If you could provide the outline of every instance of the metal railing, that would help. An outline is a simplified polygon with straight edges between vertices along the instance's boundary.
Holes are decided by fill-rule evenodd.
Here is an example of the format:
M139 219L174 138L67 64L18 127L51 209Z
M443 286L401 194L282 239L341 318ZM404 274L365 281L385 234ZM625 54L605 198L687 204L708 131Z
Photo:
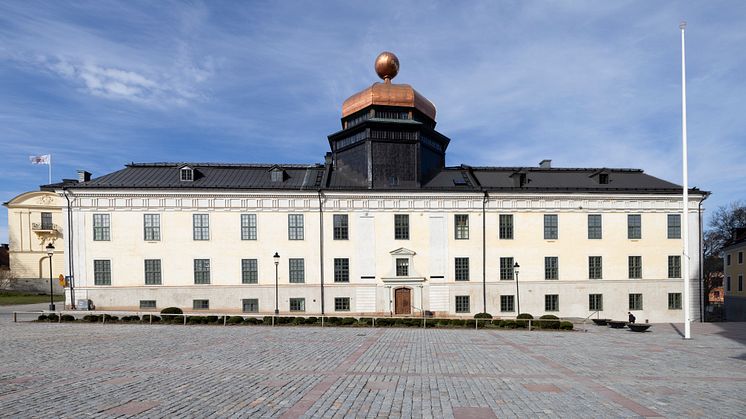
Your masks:
M465 323L454 327L461 328L471 328L472 324L475 330L487 328L497 328L493 322L506 321L513 321L513 328L526 329L530 331L534 329L543 329L540 325L548 323L558 325L549 329L557 330L562 322L570 322L574 326L578 324L585 325L585 319L580 321L576 318L540 319L518 319L514 317L507 318L479 319L459 317L395 316L388 315L382 316L336 316L318 315L314 316L296 315L253 314L189 312L178 314L167 314L149 311L119 311L115 310L89 311L61 310L55 311L13 311L13 321L18 322L19 315L44 315L49 316L55 314L57 323L63 323L63 315L69 315L78 320L87 316L100 316L100 324L106 324L107 320L111 323L113 316L136 316L140 319L137 323L145 323L152 324L154 317L159 319L166 317L179 318L179 322L186 326L192 317L215 317L225 326L232 324L228 318L235 317L261 319L264 326L266 319L270 319L270 327L281 324L290 325L302 325L311 326L315 324L307 323L300 324L284 321L288 318L299 319L317 318L320 323L320 327L325 327L333 319L354 318L357 327L368 325L366 320L370 319L370 327L376 327L376 320L380 325L381 320L394 320L393 327L397 327L396 321L400 321L399 326L410 327L414 321L421 324L420 328L428 328L428 323L435 324L454 321L461 321ZM361 324L360 319L365 319L367 324ZM333 326L337 326L336 321L332 321ZM445 325L439 326L445 328L452 325ZM408 321L408 324L404 324L404 320Z
M50 223L32 223L31 227L33 231L61 231L61 227L56 224Z

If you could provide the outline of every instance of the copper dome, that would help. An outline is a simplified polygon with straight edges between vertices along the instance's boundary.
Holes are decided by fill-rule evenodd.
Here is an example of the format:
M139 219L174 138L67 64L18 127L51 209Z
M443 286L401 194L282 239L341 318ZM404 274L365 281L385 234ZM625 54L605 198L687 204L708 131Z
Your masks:
M431 119L435 121L436 108L430 101L407 84L391 84L391 78L395 77L398 72L399 66L398 58L393 53L383 52L376 58L375 69L379 76L384 79L384 83L375 83L367 89L353 95L344 101L342 108L342 118L346 117L372 105L379 105L415 108Z

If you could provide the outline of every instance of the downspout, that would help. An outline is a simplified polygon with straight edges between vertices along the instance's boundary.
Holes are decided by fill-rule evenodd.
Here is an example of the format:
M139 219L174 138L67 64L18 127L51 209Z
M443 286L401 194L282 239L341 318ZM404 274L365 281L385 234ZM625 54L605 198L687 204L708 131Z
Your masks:
M487 312L486 307L486 204L488 200L488 193L486 190L482 192L484 194L482 206L482 261L483 273L482 271L483 293L483 312L486 313Z
M324 245L323 210L323 206L322 191L321 189L318 190L319 212L319 234L320 268L320 284L321 306L321 315L324 316L325 312L324 285Z
M75 284L74 268L73 261L73 228L72 223L71 202L69 197L67 188L63 188L63 194L67 201L67 224L68 228L67 233L68 244L67 248L68 258L68 271L70 278L70 289L71 301L70 305L73 310L76 309L76 304L74 288Z
M710 196L706 192L698 204L698 219L699 241L698 243L700 260L699 267L699 272L700 316L700 322L704 322L705 311L704 306L704 296L703 292L704 278L704 264L703 241L702 210L702 203Z

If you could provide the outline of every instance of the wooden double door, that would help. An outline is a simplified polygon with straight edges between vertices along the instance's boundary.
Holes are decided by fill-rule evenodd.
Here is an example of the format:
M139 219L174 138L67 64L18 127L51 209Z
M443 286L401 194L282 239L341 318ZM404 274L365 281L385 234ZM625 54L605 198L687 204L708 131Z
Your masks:
M411 306L412 300L411 293L411 289L407 288L398 288L394 290L395 310L395 315L404 315L411 314Z

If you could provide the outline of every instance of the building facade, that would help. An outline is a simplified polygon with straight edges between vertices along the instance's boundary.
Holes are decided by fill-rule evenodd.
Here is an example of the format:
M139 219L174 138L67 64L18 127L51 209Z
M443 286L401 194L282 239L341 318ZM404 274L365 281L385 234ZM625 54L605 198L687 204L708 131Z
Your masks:
M746 291L744 288L744 277L746 277L746 263L744 254L746 254L746 228L739 228L734 231L732 239L724 249L724 296L723 305L725 312L725 319L729 321L746 321Z
M50 190L42 190L23 193L3 204L8 210L9 256L10 269L14 280L12 285L13 289L36 292L49 292L49 280L50 276L49 257L45 248L50 243L56 248L52 257L52 274L54 278L53 285L55 292L63 292L56 277L65 271L63 235L62 197Z
M220 312L349 315L375 314L472 316L483 311L510 318L519 312L583 318L590 316L624 318L630 310L643 322L681 321L683 304L691 304L694 320L700 311L698 297L683 302L681 218L681 187L634 169L582 168L554 168L548 160L535 167L445 167L445 154L451 140L435 130L435 106L409 86L390 82L398 70L397 57L383 53L375 64L382 81L350 97L343 105L342 130L327 137L331 149L322 165L176 163L129 164L122 170L93 179L57 185L57 192L69 200L71 240L67 243L73 263L67 268L76 278L76 297L91 299L99 309L157 309L169 306ZM707 194L692 188L687 212L693 231L698 231L701 203ZM699 252L691 252L692 296L698 295ZM690 249L699 249L700 238L692 234Z

